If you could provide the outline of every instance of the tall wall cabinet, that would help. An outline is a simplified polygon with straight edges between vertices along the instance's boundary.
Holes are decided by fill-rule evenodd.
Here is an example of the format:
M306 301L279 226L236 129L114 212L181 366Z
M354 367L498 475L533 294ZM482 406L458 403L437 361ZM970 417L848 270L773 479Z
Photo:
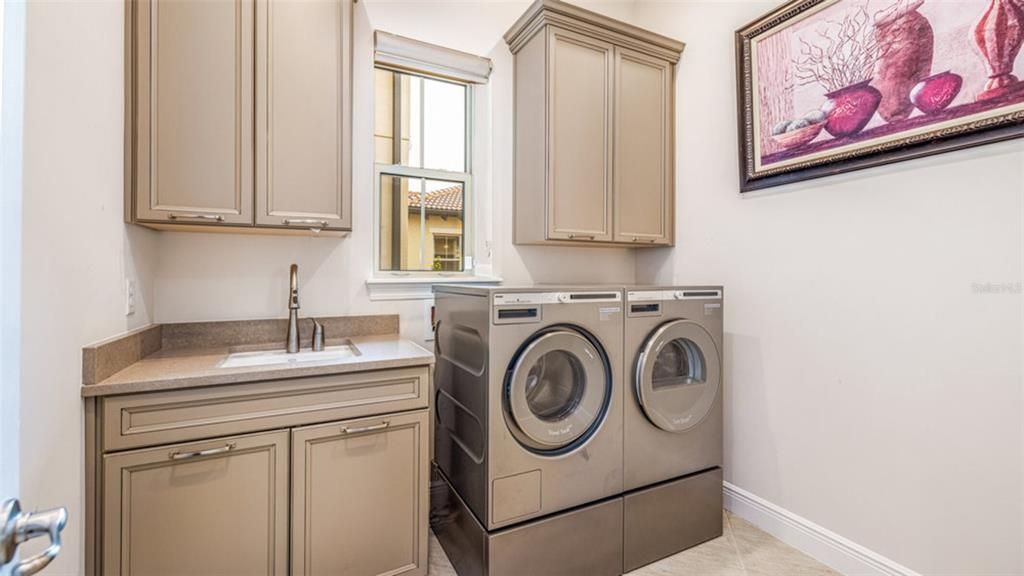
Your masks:
M682 43L557 0L538 0L504 36L514 55L515 91L515 242L522 244L563 244L661 246L674 244L674 69L683 49Z
M127 0L126 219L155 228L288 229L351 230L351 156L352 0L228 0L217 2L183 2L171 0Z

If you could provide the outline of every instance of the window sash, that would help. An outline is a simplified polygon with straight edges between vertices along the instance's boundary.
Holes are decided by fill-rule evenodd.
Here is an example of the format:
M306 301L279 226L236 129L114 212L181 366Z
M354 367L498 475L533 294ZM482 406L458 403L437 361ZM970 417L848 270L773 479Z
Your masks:
M386 164L375 164L374 179L374 219L375 223L374 244L374 275L378 277L405 277L412 276L429 278L434 277L470 277L474 275L472 254L473 228L473 214L474 204L472 194L472 176L468 173ZM462 259L464 263L464 271L400 270L382 270L380 257L381 239L381 179L388 176L393 176L451 182L462 186L463 199L462 220L463 250Z

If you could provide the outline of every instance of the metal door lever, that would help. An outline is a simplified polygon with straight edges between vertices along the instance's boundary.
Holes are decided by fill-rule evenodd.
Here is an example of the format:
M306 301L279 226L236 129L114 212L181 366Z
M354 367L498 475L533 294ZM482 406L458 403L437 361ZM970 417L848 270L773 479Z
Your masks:
M20 504L16 498L3 502L0 510L0 568L7 567L15 558L18 546L25 541L44 535L49 535L50 545L43 552L23 560L10 567L10 576L30 576L37 573L47 566L59 553L62 547L61 534L67 522L67 510L63 507L46 511L29 513L21 511Z

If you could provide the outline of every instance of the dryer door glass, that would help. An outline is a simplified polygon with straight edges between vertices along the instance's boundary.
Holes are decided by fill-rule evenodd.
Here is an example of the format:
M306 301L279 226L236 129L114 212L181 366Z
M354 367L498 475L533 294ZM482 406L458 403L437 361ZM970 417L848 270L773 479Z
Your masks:
M662 325L649 336L638 359L634 377L638 401L649 420L658 427L671 432L683 432L698 424L710 410L719 392L720 384L720 361L717 348L709 333L698 324L684 320L677 320Z
M505 413L510 430L520 443L534 451L560 451L586 441L596 429L604 415L610 398L611 384L607 358L597 344L582 333L570 328L558 328L537 333L517 356L507 374L504 393Z

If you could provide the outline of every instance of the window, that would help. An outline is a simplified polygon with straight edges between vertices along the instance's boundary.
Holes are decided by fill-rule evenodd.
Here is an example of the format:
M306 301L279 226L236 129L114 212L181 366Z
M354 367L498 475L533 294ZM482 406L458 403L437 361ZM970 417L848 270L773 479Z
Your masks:
M376 39L375 100L374 133L375 137L376 217L375 257L377 274L395 274L448 275L472 272L471 225L469 218L472 202L471 151L472 85L486 80L490 67L489 60L377 31Z
M379 270L387 272L463 272L467 268L462 257L466 252L466 200L470 181L467 139L469 91L467 85L379 68L376 72L375 149L379 197ZM439 267L436 237L444 237L444 264Z
M457 235L450 235L436 234L433 237L434 251L434 271L456 271L460 269L462 258L462 237Z

